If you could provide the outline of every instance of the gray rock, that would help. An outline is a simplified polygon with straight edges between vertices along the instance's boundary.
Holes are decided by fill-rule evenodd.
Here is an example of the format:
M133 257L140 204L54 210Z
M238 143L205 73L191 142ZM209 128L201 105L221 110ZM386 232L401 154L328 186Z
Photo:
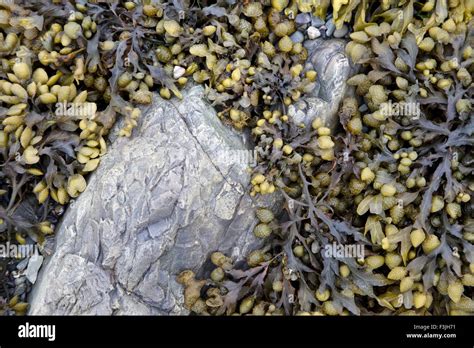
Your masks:
M325 24L325 21L318 17L317 16L313 16L311 20L311 25L318 28Z
M326 36L331 37L333 34L336 28L334 23L332 19L331 19L326 22L326 28L327 28L326 32Z
M42 265L43 261L43 256L39 254L35 254L31 256L29 260L27 269L25 274L27 279L33 284L36 282L38 272Z
M311 22L312 19L310 14L308 13L300 13L296 16L295 20L296 24L300 25L303 24L307 24L307 23Z
M22 260L16 265L16 269L19 271L21 271L25 270L28 265L29 260L30 259L26 258Z
M336 29L333 34L335 38L342 38L348 33L348 29L347 25L344 24L340 29Z
M293 42L296 43L302 43L304 40L304 34L299 31L295 31L290 37Z
M262 243L253 236L253 228L257 223L253 213L256 206L266 206L278 213L281 200L277 194L254 199L248 195L250 176L247 170L252 158L247 140L222 124L212 107L205 100L202 87L193 87L183 91L183 101L166 101L155 95L152 105L144 112L131 139L110 137L114 140L96 172L91 175L87 188L67 210L57 231L56 246L51 256L46 258L29 298L30 306L29 314L36 315L135 315L188 314L183 305L183 289L176 281L176 275L184 269L192 269L201 275L209 271L202 266L213 251L220 250L237 259L241 259ZM345 88L343 82L347 77L346 60L343 54L343 42L315 40L309 45L310 61L319 74L317 88L300 102L296 103L295 117L302 117L304 122L311 122L318 114L330 124L336 124L334 118Z
M260 243L253 238L254 210L256 206L271 206L275 201L274 197L265 198L266 202L258 202L247 195L250 178L247 170L251 156L241 137L220 122L215 112L205 101L202 87L195 87L185 92L183 102L165 101L156 96L153 104L143 115L132 139L116 138L97 171L91 176L87 189L66 212L57 234L56 249L41 271L31 297L31 314L186 314L182 304L182 289L174 280L179 271L190 268L197 272L212 251L219 250L241 256Z
M294 120L299 123L303 123L308 127L310 126L315 117L321 117L325 124L330 128L334 128L337 123L337 113L339 105L347 91L346 82L351 73L351 69L349 61L344 52L345 41L336 39L326 40L319 38L318 40L305 41L305 46L310 53L309 62L307 68L312 68L316 70L318 74L316 87L312 92L305 95L304 100L304 104L295 103L294 107L291 111L294 116Z

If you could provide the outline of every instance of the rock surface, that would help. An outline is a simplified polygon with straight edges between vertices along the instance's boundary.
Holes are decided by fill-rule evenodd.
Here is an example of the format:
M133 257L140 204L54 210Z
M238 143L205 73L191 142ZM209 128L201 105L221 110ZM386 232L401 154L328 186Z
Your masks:
M45 262L29 298L31 315L105 315L188 314L183 305L182 288L175 280L176 275L185 268L199 271L212 251L221 250L236 258L241 258L261 243L254 238L252 231L255 224L254 210L256 206L279 207L277 195L254 199L247 194L250 178L247 170L253 154L243 138L221 124L214 110L206 103L202 87L193 87L183 92L184 101L166 101L155 95L152 105L145 111L132 138L116 138L96 172L92 174L85 192L68 208L58 229L55 252ZM312 61L323 80L316 91L306 101L311 119L320 114L329 120L334 118L345 88L340 80L345 78L345 61L339 58L340 44L335 41L333 50L322 44L328 51L318 59Z
M241 138L219 121L214 110L204 101L202 87L194 87L187 91L182 102L164 100L156 96L151 107L144 114L133 139L117 138L89 182L87 189L66 212L58 232L56 250L42 271L31 297L31 314L183 314L180 286L174 280L180 270L199 267L213 250L226 249L238 254L245 254L249 246L255 242L252 232L253 216L253 202L246 193L250 175L245 171L249 164L244 155L249 153Z
M346 41L335 39L329 40L318 39L305 41L305 46L308 50L309 54L309 58L307 64L307 68L312 68L316 70L318 74L317 79L317 85L313 92L306 94L302 101L294 104L293 110L288 110L289 116L292 112L296 122L302 122L308 127L317 115L321 117L327 126L331 128L335 127L338 121L336 115L340 104L347 90L346 81L350 77L352 72L349 60L344 52Z

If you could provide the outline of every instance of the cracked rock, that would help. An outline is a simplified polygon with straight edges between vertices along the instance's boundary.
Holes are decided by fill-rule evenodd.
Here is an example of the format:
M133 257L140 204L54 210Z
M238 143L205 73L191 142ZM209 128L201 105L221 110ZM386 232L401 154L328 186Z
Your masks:
M87 189L68 209L57 232L56 249L43 267L30 298L31 304L30 314L187 314L182 304L181 288L174 279L180 271L190 268L197 271L213 251L222 250L235 255L244 255L259 243L253 236L254 210L256 206L273 206L276 201L275 197L266 197L259 202L248 196L250 176L247 170L252 153L239 135L221 123L215 112L205 101L203 87L193 87L185 92L183 101L166 101L157 96L148 110L144 112L133 138L116 138L97 170L90 178Z

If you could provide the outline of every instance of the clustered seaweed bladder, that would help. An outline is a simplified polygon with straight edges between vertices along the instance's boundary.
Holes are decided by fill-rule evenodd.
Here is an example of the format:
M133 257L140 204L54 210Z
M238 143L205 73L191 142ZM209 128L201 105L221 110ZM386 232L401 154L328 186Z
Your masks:
M119 135L130 136L140 116L140 105L151 103L153 90L163 98L182 97L180 90L190 82L206 85L206 94L222 121L240 130L251 129L259 157L252 178L251 196L280 192L286 199L284 214L276 217L265 207L255 211L260 222L253 233L264 240L263 248L251 252L243 263L216 251L210 256L214 267L207 280L197 280L192 270L183 271L178 278L185 288L185 304L194 314L270 314L465 314L474 312L474 235L472 211L473 163L472 73L474 56L470 24L474 8L473 0L385 1L352 0L172 1L16 1L0 0L0 157L0 241L39 245L43 249L66 205L86 189L86 175L96 169L107 149L106 138L118 116L125 118ZM298 15L308 14L324 18L330 12L337 28L350 24L352 28L346 52L360 71L347 82L356 89L354 96L346 98L339 109L340 125L335 134L319 117L308 128L293 121L285 110L316 86L317 74L307 62L308 52L300 40L294 40ZM0 312L23 315L27 310L26 293L17 294L1 265ZM346 258L322 253L326 245L363 244L365 258ZM418 105L416 117L398 105Z

